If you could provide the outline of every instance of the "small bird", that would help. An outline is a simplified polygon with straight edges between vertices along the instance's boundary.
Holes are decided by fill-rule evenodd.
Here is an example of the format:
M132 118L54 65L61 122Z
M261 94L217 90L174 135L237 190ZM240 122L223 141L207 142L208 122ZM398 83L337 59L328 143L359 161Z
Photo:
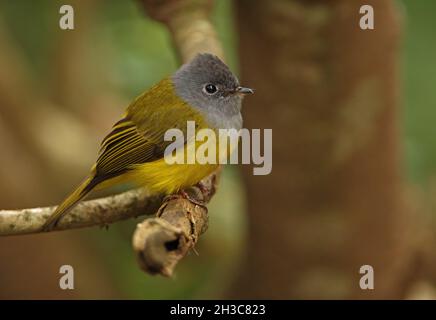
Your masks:
M242 129L241 105L243 96L255 92L249 88L241 87L237 78L217 56L207 53L203 53L198 55L188 63L180 67L172 76L165 78L135 99L128 107L123 117L115 123L111 131L102 141L97 160L88 176L56 209L43 226L43 231L50 231L56 226L60 219L92 190L104 188L124 183L130 183L147 188L150 192L168 195L180 192L184 188L194 185L217 169L220 164L168 164L165 160L165 149L171 142L164 139L165 132L170 129L179 129L186 135L188 121L195 121L196 129ZM182 147L186 150L191 142L186 139Z

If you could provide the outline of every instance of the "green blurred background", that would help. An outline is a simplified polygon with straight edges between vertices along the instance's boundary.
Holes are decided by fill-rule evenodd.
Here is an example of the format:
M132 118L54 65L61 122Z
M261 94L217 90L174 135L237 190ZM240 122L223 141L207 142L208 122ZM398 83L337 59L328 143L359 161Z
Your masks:
M176 57L166 30L162 25L145 17L143 11L135 1L72 1L75 11L75 32L63 31L58 28L60 2L40 0L36 7L35 2L22 0L12 1L0 0L0 81L7 84L6 97L0 101L0 134L9 133L16 125L23 127L15 141L31 146L25 150L14 150L12 141L1 152L9 152L1 160L8 169L0 171L0 205L2 209L56 204L84 176L95 157L99 142L128 103L141 92L177 68ZM31 298L57 297L92 298L218 298L226 289L236 271L245 236L244 191L236 168L226 168L219 192L210 205L210 229L202 238L197 248L199 256L192 252L178 267L174 280L146 275L138 269L131 248L131 233L139 219L115 224L107 230L93 228L89 230L71 231L56 235L34 235L34 247L24 240L13 238L0 239L0 298L18 297ZM399 1L404 10L404 51L401 56L403 111L402 117L406 165L405 171L411 183L421 189L430 198L436 190L436 127L433 122L436 117L436 62L435 19L436 1ZM237 36L235 32L232 2L228 0L218 0L214 9L213 16L231 68L237 72ZM71 292L56 293L58 275L57 270L61 264L72 264L76 271L77 289ZM59 120L58 128L48 128L49 116ZM13 280L20 273L24 280ZM36 172L42 172L50 172L49 177ZM14 107L5 108L6 102ZM41 280L49 281L46 287ZM47 243L57 242L46 248ZM31 167L31 161L39 164ZM14 162L15 156L21 160Z

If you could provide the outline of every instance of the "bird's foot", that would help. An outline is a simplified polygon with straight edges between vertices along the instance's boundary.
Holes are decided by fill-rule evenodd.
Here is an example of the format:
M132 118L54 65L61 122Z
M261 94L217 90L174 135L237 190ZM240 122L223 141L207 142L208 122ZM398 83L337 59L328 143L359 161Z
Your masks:
M210 193L210 189L201 181L199 181L195 186L200 190L203 195L203 197L205 197Z
M206 205L206 202L204 201L199 200L192 197L185 191L184 190L180 190L178 194L180 194L180 196L189 201L195 205L197 205L201 207L206 210L207 213L208 209Z
M205 202L194 198L187 193L186 191L182 190L181 190L177 192L177 193L166 196L163 202L165 204L172 200L181 198L185 199L189 201L195 205L197 205L205 209L207 213L208 210ZM161 205L162 210L165 206L166 205Z

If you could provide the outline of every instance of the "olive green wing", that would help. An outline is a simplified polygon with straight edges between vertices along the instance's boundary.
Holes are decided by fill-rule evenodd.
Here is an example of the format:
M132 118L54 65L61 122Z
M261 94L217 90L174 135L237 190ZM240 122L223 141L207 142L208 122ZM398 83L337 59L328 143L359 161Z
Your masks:
M153 97L152 92L157 88L152 88L150 93L141 96L130 105L124 118L117 122L113 127L111 132L106 136L102 142L100 152L96 164L96 176L100 177L102 180L113 177L123 173L128 170L132 169L135 165L158 160L163 158L166 147L173 142L164 140L164 136L166 131L173 128L177 128L181 130L186 139L186 130L188 120L195 121L197 126L204 127L204 122L198 112L173 95L165 96L158 96L157 102Z
M162 158L166 146L163 140L153 139L140 133L135 123L128 118L124 118L114 125L113 129L105 138L102 143L99 155L96 164L96 171L98 176L115 176L128 170L130 165L154 161ZM156 131L155 136L160 135Z

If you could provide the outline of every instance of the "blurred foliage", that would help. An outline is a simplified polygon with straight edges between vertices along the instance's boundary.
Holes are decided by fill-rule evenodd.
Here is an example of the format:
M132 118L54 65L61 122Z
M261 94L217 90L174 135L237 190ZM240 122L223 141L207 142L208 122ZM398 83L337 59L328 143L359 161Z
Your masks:
M164 279L146 275L139 270L133 256L130 243L132 230L138 221L128 221L111 226L107 232L94 229L79 231L88 242L94 254L101 259L111 275L110 279L119 291L121 298L217 298L230 280L238 261L243 243L245 225L243 192L236 169L225 170L220 190L210 206L210 228L198 246L199 257L194 252L178 267L175 279ZM173 72L178 65L168 34L162 25L144 17L143 11L135 1L99 0L87 5L92 15L88 18L86 10L76 10L76 33L86 32L81 39L86 55L94 65L92 71L99 74L90 74L90 91L95 87L113 89L128 102L141 92L163 77ZM434 39L436 2L405 0L401 2L405 9L405 53L402 58L404 67L403 77L405 81L402 95L405 99L403 116L407 172L412 181L424 184L436 173L436 150L434 141L436 136L436 91L433 87L436 82L436 43ZM14 1L0 0L0 18L27 59L41 89L49 94L51 89L53 54L64 36L71 37L71 31L59 31L58 25L60 1L56 6L53 0L39 0L36 6L34 1L18 0ZM236 36L232 21L233 15L230 0L218 0L213 15L231 67L236 70ZM78 57L73 54L66 59L82 59L82 54ZM125 106L120 104L116 111L121 113Z
M405 17L404 36L405 52L403 62L403 76L404 82L402 90L404 99L404 116L406 143L406 155L409 175L413 181L425 184L429 178L435 175L436 169L436 90L434 89L436 81L436 43L435 39L436 21L433 16L436 11L436 1L423 1L403 0Z

